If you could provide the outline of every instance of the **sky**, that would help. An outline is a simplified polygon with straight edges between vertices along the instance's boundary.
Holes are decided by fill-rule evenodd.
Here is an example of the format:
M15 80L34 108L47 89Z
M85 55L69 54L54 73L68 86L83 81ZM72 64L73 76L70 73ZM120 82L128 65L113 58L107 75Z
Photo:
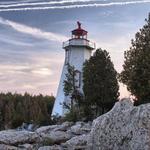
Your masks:
M145 23L145 19L150 11L150 0L0 0L0 92L13 92L22 93L27 92L33 94L56 95L58 85L63 65L65 52L62 48L62 42L68 40L71 36L71 31L77 27L76 22L80 21L84 29L88 31L88 39L96 43L97 48L106 49L110 54L112 60L117 71L121 72L124 59L123 55L125 50L128 50L131 45L131 39L134 39L135 34ZM125 97L129 95L124 85L120 86L121 97Z

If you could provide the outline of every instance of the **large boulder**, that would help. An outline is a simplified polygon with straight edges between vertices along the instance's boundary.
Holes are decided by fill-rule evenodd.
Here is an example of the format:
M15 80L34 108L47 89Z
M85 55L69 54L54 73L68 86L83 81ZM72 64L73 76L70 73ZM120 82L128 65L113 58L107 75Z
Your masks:
M7 130L5 131L0 131L0 144L13 145L15 145L27 143L35 143L39 141L39 137L36 133L27 131L19 131L11 130Z
M123 99L123 100L116 103L112 110L105 114L99 117L93 122L92 129L90 135L89 141L88 142L88 146L89 150L150 150L150 104L141 105L137 107L134 107L132 102L128 99Z

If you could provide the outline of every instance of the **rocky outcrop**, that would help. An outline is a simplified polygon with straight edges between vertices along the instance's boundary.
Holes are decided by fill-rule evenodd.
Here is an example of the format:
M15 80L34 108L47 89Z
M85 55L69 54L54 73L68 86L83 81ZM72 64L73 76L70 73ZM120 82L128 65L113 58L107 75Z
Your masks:
M13 145L17 145L27 143L35 143L39 142L39 137L36 133L27 131L19 131L11 130L7 130L5 131L1 131L0 134L0 144Z
M93 123L89 122L90 123L78 122L74 123L70 122L65 122L60 125L56 125L41 127L32 132L24 130L22 131L14 130L10 130L0 131L0 150L60 150L118 150L150 150L150 104L141 105L137 107L133 106L133 103L128 99L124 99L116 103L112 110L94 120Z
M116 103L112 110L109 112L99 117L95 120L94 120L88 143L88 149L91 150L150 150L150 104L147 104L136 107L134 107L132 102L131 101L127 99L123 99L122 101Z
M78 122L74 123L70 122L65 122L60 125L53 125L49 126L41 127L37 129L33 132L23 129L23 131L16 129L18 130L10 130L0 131L0 150L6 150L10 149L15 150L41 150L62 150L64 149L73 150L77 148L81 148L86 146L87 144L87 138L91 128L91 123Z

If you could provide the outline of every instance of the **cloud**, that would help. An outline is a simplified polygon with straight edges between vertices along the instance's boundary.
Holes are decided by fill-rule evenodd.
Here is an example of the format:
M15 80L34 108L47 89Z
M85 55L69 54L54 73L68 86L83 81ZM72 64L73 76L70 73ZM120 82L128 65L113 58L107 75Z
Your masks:
M1 91L5 91L6 89L10 91L14 91L14 93L16 89L19 92L25 92L27 91L32 93L32 90L37 93L41 90L38 89L42 86L47 86L47 90L48 89L51 88L51 77L53 74L53 73L50 67L40 65L40 61L39 63L39 66L35 64L28 65L24 63L25 64L6 64L0 65L0 86L1 84L0 89ZM48 85L50 86L48 88L47 84Z
M24 60L20 62L20 61L15 62L15 63L10 60L10 62L4 62L0 64L0 91L5 92L9 91L14 92L16 91L20 93L28 92L34 94L42 93L43 94L49 94L49 96L52 92L54 93L56 92L58 83L60 76L64 58L63 58L61 54L45 52L39 53L34 53L30 54L30 58L28 61Z
M33 2L28 3L24 3L10 4L0 5L1 8L6 8L15 7L26 6L30 6L45 5L52 5L56 4L54 5L59 4L64 4L71 3L84 2L82 3L89 2L93 2L98 0L63 0L61 1L56 1L42 2L37 2L31 3Z
M12 21L4 19L0 17L0 24L2 24L10 27L19 32L27 34L32 36L36 38L47 39L45 40L53 41L62 42L68 39L68 38L62 35L56 34L55 33L42 31L43 30L33 27L32 27L22 24Z
M32 70L32 73L46 76L48 75L48 76L53 74L51 70L48 68L41 68L39 69L35 70L37 69Z
M34 46L30 43L28 43L16 40L15 40L8 38L4 37L6 38L3 37L5 36L0 36L0 42L3 42L9 44L20 46Z
M21 11L36 10L41 10L56 9L66 9L77 8L92 7L101 7L116 6L124 5L139 4L146 3L150 3L150 0L142 0L144 1L138 0L140 1L131 1L117 2L101 3L84 4L73 5L69 5L57 6L59 5L53 6L48 6L44 7L46 6L41 7L43 6L35 7L24 7L12 8L8 8L4 9L2 8L1 7L0 12L17 11Z
M29 89L32 90L30 89L35 90L36 88L36 87L30 84L25 84L21 87L24 89Z

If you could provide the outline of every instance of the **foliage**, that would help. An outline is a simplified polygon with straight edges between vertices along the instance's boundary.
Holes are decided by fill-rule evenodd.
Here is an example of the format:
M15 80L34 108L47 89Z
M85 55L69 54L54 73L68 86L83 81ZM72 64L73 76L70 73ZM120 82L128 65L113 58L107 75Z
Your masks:
M120 81L125 84L126 84L128 89L137 99L136 103L138 104L150 102L150 13L148 19L146 19L146 23L140 31L136 33L135 38L135 40L132 39L131 44L131 46L129 50L125 51L124 55L125 59L124 65L123 66L123 70L120 75Z
M112 62L111 61L109 54L106 50L99 49L98 48L92 57L84 63L83 72L83 89L85 98L83 106L84 106L85 118L86 116L88 120L90 120L106 112L111 109L114 104L117 100L119 95L118 90L119 88L116 76L117 76L117 73Z
M79 120L78 117L77 113L74 109L74 111L70 110L70 111L66 113L64 118L63 119L64 121L75 122Z
M66 101L69 103L64 103L63 105L65 109L69 109L68 110L65 115L65 119L69 121L75 121L79 120L81 113L81 104L83 96L81 92L80 93L80 89L77 85L78 80L76 78L76 74L77 72L74 66L72 66L69 64L67 64L67 70L66 79L64 81L64 92L66 99Z
M75 84L77 81L75 78L76 72L75 71L75 67L70 65L71 64L67 64L67 69L66 80L64 80L64 92L65 96L67 96L72 95L72 94L76 88Z
M44 125L49 123L51 122L50 118L54 101L54 97L53 96L49 96L37 95L38 96L33 95L33 96L26 93L23 95L19 94L5 93L7 94L1 93L0 94L0 120L1 124L0 125L0 129L15 128L19 126L24 122L28 123L32 123L40 125Z

